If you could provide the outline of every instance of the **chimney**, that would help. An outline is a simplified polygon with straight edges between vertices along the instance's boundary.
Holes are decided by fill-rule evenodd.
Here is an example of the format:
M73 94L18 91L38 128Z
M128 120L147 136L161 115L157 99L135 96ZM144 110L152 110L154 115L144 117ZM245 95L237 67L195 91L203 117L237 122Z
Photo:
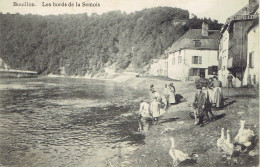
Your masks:
M204 22L203 21L202 28L202 36L208 36L208 24L207 24Z

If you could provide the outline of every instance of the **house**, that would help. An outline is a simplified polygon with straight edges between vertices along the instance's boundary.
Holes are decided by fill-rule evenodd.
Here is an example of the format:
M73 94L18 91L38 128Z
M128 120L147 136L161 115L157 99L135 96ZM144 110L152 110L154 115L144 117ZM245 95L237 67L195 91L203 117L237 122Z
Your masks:
M254 20L256 21L249 27L247 35L248 40L247 49L248 47L247 54L247 64L244 75L243 80L243 85L252 85L256 87L259 85L259 61L260 63L259 54L259 22L258 20Z
M191 29L187 32L170 47L167 52L168 60L168 77L173 79L184 80L194 80L200 76L200 75L204 75L205 77L209 77L217 74L217 68L218 62L217 58L218 54L218 42L217 40L219 36L219 30L208 30L208 25L203 22L202 29Z
M228 31L225 30L225 27L222 27L221 32L221 37L219 41L219 52L218 59L219 63L218 68L218 77L221 82L222 80L222 85L223 87L227 87L228 83L227 79L228 75L231 75L228 70L227 68L228 58L228 49L229 35ZM236 79L237 78L233 79L233 86L234 84Z
M244 86L248 84L247 80L248 76L248 52L248 32L252 26L255 20L258 20L258 13L257 11L259 6L257 0L250 0L248 5L243 8L236 13L232 16L228 18L226 22L223 26L220 33L221 33L219 40L219 58L218 56L219 62L218 75L220 80L223 86L227 86L227 77L229 73L234 76L233 82L236 87Z
M168 60L164 58L160 58L162 59L152 59L152 61L151 59L152 63L150 67L150 75L155 76L163 76L167 77L168 73Z

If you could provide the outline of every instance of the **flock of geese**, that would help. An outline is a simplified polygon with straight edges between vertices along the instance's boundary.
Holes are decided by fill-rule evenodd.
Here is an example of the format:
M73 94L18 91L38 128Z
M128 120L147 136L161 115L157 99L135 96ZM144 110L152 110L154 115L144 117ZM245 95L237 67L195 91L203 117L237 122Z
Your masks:
M236 146L238 145L242 146L246 148L252 145L252 138L255 136L254 131L249 129L245 129L245 121L241 119L240 124L240 128L237 135L235 136L233 144L231 141L231 135L229 130L226 131L226 139L225 136L225 131L223 127L221 130L221 135L219 139L217 141L217 146L220 150L221 152L230 157L231 157L235 150L236 151L240 151L242 150L237 150ZM184 153L181 151L175 148L175 141L173 137L170 137L171 145L170 149L169 150L169 154L172 158L173 161L172 166L177 166L181 163L186 162L190 163L194 163L197 161L198 155L199 154L190 154ZM112 163L108 166L113 167Z
M225 136L225 131L223 127L221 130L221 135L219 139L217 141L217 146L220 150L221 152L230 157L233 155L234 151L242 151L240 150L235 150L238 148L234 147L238 145L245 147L249 147L252 143L252 139L255 135L254 136L254 131L249 129L245 129L245 122L246 121L242 120L240 122L240 128L237 135L235 136L233 144L231 141L231 135L229 130L226 131L226 139ZM171 145L169 152L169 155L172 157L173 161L173 166L178 166L178 164L185 161L190 160L196 161L196 158L199 156L196 154L189 155L185 153L184 153L181 151L176 149L175 146L175 142L173 137L170 137Z
M217 141L217 145L221 151L226 154L226 155L231 156L233 155L234 151L241 151L240 148L242 147L234 147L237 146L241 146L245 148L247 148L252 145L252 140L255 135L254 136L254 131L250 129L245 129L245 122L246 121L242 120L240 122L240 128L237 135L235 136L233 144L231 141L231 137L230 132L231 131L227 130L227 136L225 140L224 128L221 129L221 136Z

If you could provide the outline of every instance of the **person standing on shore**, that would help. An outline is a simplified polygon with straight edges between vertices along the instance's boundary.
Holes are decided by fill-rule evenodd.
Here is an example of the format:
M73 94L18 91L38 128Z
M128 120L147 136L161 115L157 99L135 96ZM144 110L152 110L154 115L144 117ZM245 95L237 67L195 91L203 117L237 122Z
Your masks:
M159 103L156 97L154 95L153 100L150 106L150 110L153 118L153 122L156 126L158 124L160 113Z
M152 94L152 99L155 97L158 102L158 98L159 100L161 97L161 95L154 89L153 89L151 90Z
M195 94L193 105L193 106L196 110L195 115L194 113L195 117L195 124L198 125L203 126L203 120L205 112L204 112L206 101L206 96L204 92L202 92L202 87L198 86L197 88L197 92ZM197 121L196 119L198 118L199 120Z
M152 92L154 89L154 85L152 83L150 86L150 91Z
M222 86L222 82L218 80L217 76L214 76L213 79L213 81L211 85L213 88L214 93L214 97L213 102L217 108L222 107L224 102L223 101Z
M165 99L166 103L165 106L166 104L165 109L166 109L169 104L169 97L170 93L169 92L168 86L169 85L165 84L165 87L163 91L163 95Z
M141 100L139 112L139 126L138 131L142 131L142 130L146 131L149 130L149 120L151 116L150 110L149 109L150 105L145 101Z
M173 105L174 104L176 103L175 92L175 86L174 88L173 83L170 83L168 87L169 87L169 104Z
M213 103L214 99L214 90L212 89L214 89L212 85L213 79L214 78L209 78L208 87L208 94L209 98L208 98L210 103Z
M203 87L207 88L208 87L208 83L209 83L208 79L206 79L204 75L200 75L200 78L195 80L195 85L196 89L198 87Z
M205 107L204 112L205 110L205 114L209 122L210 121L216 120L216 119L213 113L211 107L212 109L212 104L210 98L210 93L208 92L212 91L214 91L210 89L209 87L205 93L204 91L206 98ZM210 120L209 114L211 115L211 119ZM203 86L202 90L202 92L204 88L205 89Z
M227 78L228 80L228 88L232 87L233 88L234 87L232 81L233 77L230 72Z

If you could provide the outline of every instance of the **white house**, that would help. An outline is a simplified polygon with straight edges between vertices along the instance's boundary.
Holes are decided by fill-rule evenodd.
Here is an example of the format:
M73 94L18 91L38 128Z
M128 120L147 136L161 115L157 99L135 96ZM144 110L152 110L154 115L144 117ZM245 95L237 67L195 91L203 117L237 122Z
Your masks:
M243 85L253 85L255 86L259 84L259 65L260 61L259 56L259 24L257 20L249 29L248 32L248 41L247 60L247 64L244 75L243 80Z
M219 39L219 55L218 59L219 63L218 70L218 77L221 82L222 80L222 85L223 87L227 87L228 85L228 81L227 79L228 75L233 75L229 72L228 67L228 59L229 41L229 34L227 30L226 31L227 27L223 26L221 30L221 37ZM238 78L237 78L233 76L233 85L238 85L239 81Z
M259 6L259 2L256 0L249 0L248 4L233 15L227 18L226 22L223 26L220 33L219 44L219 59L218 76L224 87L228 85L227 77L230 73L233 77L233 85L236 87L245 86L256 83L258 79L258 75L256 73L258 66L259 60L258 56L259 52L255 46L258 46L259 40L257 28L256 23L259 18L258 10ZM257 53L257 56L254 54Z
M151 60L152 62L150 69L150 75L157 76L167 76L168 74L168 60L164 58L160 58L162 59L153 59Z
M218 44L217 40L219 35L219 30L208 30L208 25L203 22L202 29L192 29L183 35L180 39L175 42L167 52L168 58L168 77L173 79L184 80L194 80L203 74L206 78L217 74L218 56Z

